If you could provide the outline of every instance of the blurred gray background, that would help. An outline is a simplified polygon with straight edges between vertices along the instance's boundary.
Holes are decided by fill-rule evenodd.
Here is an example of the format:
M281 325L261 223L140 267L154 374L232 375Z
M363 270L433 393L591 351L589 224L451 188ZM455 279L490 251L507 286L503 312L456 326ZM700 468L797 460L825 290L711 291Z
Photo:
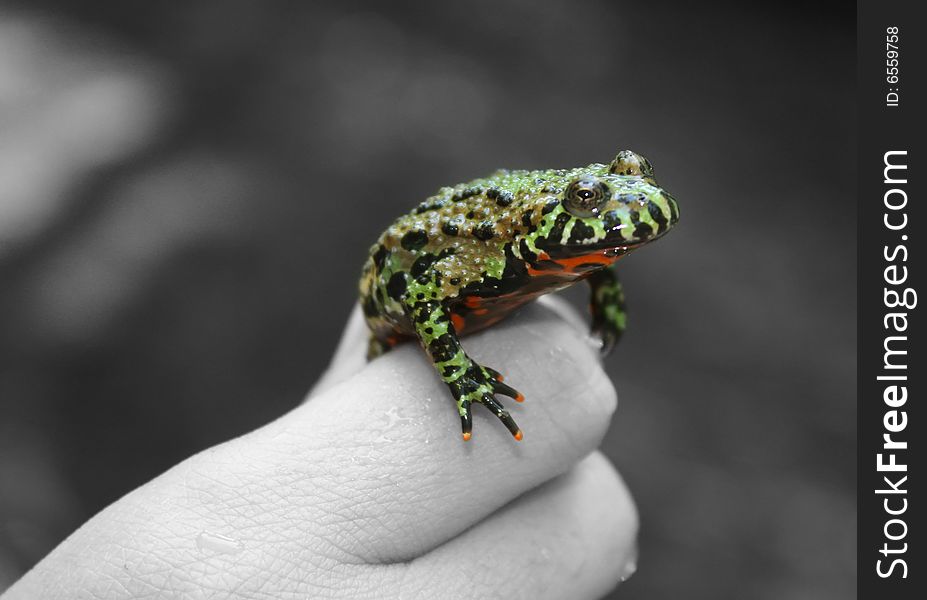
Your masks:
M356 295L356 280L368 246L391 220L440 186L483 175L497 168L561 167L608 161L620 148L633 148L652 159L660 182L681 201L682 222L671 235L621 265L631 312L630 330L607 365L619 391L620 407L604 449L627 478L642 511L640 569L615 598L840 599L855 596L855 48L853 3L700 3L555 1L380 3L226 1L169 3L114 0L40 1L0 4L0 590L102 507L196 451L258 427L296 405L325 366Z

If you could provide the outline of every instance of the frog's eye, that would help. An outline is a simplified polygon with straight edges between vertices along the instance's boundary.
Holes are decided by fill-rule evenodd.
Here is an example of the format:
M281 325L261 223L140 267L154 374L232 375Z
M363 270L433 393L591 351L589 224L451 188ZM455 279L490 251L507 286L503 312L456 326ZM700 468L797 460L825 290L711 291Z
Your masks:
M621 150L609 166L609 173L616 175L635 176L652 179L654 175L653 169L649 161L641 155L629 150Z
M571 182L567 188L564 197L564 206L568 212L578 217L585 218L597 215L609 198L610 194L609 188L602 182L592 177L582 177Z

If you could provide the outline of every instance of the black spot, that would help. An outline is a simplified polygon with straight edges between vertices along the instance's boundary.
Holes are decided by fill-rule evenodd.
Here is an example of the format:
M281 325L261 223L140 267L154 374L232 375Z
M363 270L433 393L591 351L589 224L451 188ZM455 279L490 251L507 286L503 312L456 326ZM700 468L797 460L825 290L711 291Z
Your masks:
M394 273L388 282L386 287L388 296L396 301L400 301L405 293L407 288L406 278L404 273Z
M450 284L456 286L460 284L461 279L457 277L453 277L449 279Z
M608 211L602 215L602 222L606 230L610 230L614 227L621 225L621 221L617 211Z
M519 247L520 253L524 259L532 262L537 259L537 255L531 251L525 239L521 239L519 243Z
M432 317L435 307L434 303L424 302L420 302L415 305L413 312L413 319L416 323L423 324L428 322Z
M668 220L660 208L652 201L648 201L646 207L652 218L657 224L659 229L666 229L668 224Z
M469 188L455 194L450 198L454 202L459 202L482 193L482 189L478 187L472 187L474 188Z
M470 210L466 215L466 218L469 219L473 219L475 215L474 211Z
M568 242L570 244L576 244L595 236L595 231L592 227L587 225L582 220L577 220L574 224L569 237Z
M428 327L424 330L427 335L431 335L433 333L433 329L432 327Z
M473 230L473 236L481 240L486 241L491 239L495 236L494 223L491 221L483 221L476 226Z
M489 199L495 200L497 205L501 207L506 207L512 204L514 200L514 195L507 191L500 190L497 188L491 188L486 191L486 197Z
M418 283L425 284L432 280L435 285L441 285L442 275L439 271L433 271L432 267L434 263L454 254L455 248L446 248L436 255L429 253L422 254L413 263L410 269L410 274Z
M513 286L518 286L527 276L527 271L525 261L516 257L513 252L512 245L510 242L504 246L503 250L506 261L502 276L500 283ZM500 286L500 291L505 294L508 290L504 286Z
M458 365L444 365L442 372L443 377L447 378L453 375L461 369Z
M443 207L447 204L447 200L443 198L432 200L427 200L418 205L415 210L415 214L421 214L425 212L438 209Z
M459 228L457 223L453 221L447 221L442 226L442 231L447 235L452 236L456 236L459 232Z
M546 237L542 237L535 241L535 246L541 249L547 250L555 248L560 246L563 232L565 226L572 218L569 213L564 212L558 215L550 231Z
M425 294L421 292L420 292L416 294L417 299L422 300L425 298Z
M639 240L643 240L648 238L652 236L653 232L652 228L649 224L641 222L636 225L634 232L634 237Z
M567 223L573 218L568 213L561 213L556 219L554 225L551 229L550 234L551 239L555 239L559 240Z
M473 367L469 367L463 376L458 377L455 381L449 384L455 397L459 397L473 393L477 391L483 376L481 372Z
M532 211L528 210L530 211L525 211L522 215L522 224L526 227L532 227Z
M466 370L465 375L467 378L472 379L478 381L483 379L483 375L479 367L475 364L471 364Z
M401 246L408 251L412 252L422 249L428 242L428 238L427 233L423 230L413 230L406 233L401 239Z
M552 199L545 204L541 211L543 215L549 214L551 212L560 204L560 201L556 199Z
M385 261L386 257L388 256L389 252L383 245L379 245L377 251L373 255L373 261L375 266L378 271L382 271Z
M413 263L410 269L411 276L422 283L426 283L428 280L428 272L438 257L436 255L429 253L425 253L417 258Z
M430 342L428 348L434 362L444 362L452 359L457 354L457 346L455 338L449 333L445 333Z

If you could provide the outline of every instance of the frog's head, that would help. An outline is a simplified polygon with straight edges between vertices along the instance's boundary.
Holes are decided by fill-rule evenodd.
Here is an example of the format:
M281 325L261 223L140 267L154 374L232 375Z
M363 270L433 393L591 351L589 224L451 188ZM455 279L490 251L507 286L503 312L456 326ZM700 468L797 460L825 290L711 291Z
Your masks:
M535 245L553 257L566 257L586 255L605 251L615 258L664 235L677 222L679 213L676 201L656 183L652 166L646 158L631 151L622 150L609 165L591 165L587 168L570 172L570 178L562 182L555 204L551 198L545 206L546 217L541 221Z

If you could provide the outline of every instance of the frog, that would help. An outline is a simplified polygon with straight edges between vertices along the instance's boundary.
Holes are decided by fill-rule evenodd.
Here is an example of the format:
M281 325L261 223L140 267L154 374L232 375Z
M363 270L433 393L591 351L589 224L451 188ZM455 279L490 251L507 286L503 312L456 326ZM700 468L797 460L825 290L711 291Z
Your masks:
M405 340L417 340L451 394L460 418L463 441L471 440L474 404L488 408L519 442L524 434L497 395L523 402L525 396L509 385L501 373L472 359L462 347L460 337L490 327L537 297L585 281L590 286L591 329L604 354L610 353L626 329L627 316L623 291L614 263L666 234L679 220L678 202L657 183L651 162L632 150L622 150L608 163L595 163L579 168L535 170L498 170L486 177L439 189L390 225L370 248L359 284L359 301L369 332L368 361L381 356Z

